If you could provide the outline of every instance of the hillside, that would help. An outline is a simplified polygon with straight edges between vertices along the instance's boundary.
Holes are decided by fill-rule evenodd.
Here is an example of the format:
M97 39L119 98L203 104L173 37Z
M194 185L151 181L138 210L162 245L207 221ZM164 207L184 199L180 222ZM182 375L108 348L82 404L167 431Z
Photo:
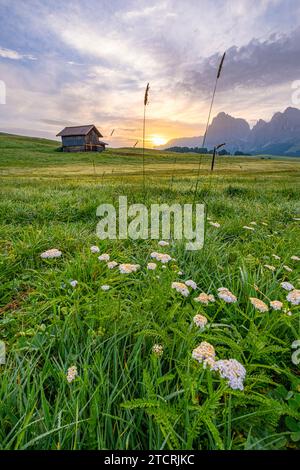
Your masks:
M102 153L91 152L77 153L64 153L57 151L60 147L56 141L1 134L0 139L0 175L59 176L69 176L80 175L102 177L115 176L125 174L138 175L142 174L142 151L138 148L108 149ZM174 175L178 176L189 175L194 176L198 173L199 159L201 159L201 165L200 172L204 174L210 171L211 156L207 155L202 156L195 153L179 153L146 149L145 154L146 173L153 175L169 176ZM295 171L295 160L285 157L266 157L262 156L252 157L218 157L215 168L215 172L220 173L236 172L237 174L262 172L265 174L277 171Z

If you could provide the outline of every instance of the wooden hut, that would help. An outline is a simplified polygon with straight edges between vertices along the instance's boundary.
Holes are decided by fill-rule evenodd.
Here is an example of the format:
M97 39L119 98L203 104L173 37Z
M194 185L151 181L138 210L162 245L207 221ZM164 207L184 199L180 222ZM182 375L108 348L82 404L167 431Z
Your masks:
M99 138L103 137L99 130L97 129L95 125L86 125L82 126L66 127L56 135L62 137L62 148L64 152L74 152L95 151L102 152L108 144L104 142L99 140Z

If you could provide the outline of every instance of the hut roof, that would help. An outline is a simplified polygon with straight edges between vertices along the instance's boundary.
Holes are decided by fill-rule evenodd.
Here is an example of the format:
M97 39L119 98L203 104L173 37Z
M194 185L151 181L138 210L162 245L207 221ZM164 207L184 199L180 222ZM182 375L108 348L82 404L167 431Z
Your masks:
M60 132L56 135L61 137L70 136L86 135L88 134L93 130L96 132L99 137L104 137L96 127L95 125L83 125L85 126L80 126L66 127Z

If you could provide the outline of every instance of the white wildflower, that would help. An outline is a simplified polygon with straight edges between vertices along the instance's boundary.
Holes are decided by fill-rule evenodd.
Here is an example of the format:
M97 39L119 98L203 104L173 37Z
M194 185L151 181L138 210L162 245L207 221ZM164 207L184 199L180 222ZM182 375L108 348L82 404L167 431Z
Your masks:
M213 370L218 371L221 377L228 380L228 386L235 390L237 389L242 390L244 389L243 383L246 375L246 371L242 364L235 359L230 359L228 360L222 360L216 361L212 367Z
M273 272L277 269L272 265L265 264L264 267L268 269Z
M147 264L147 269L150 270L155 270L157 268L157 264L155 263L151 263L153 262Z
M280 301L276 300L275 301L271 301L270 304L270 305L272 309L277 311L282 309L283 305L284 304Z
M295 289L293 285L291 283L287 282L283 282L279 285L281 285L281 287L287 291L290 291Z
M285 265L283 267L286 271L291 272L293 271L289 266Z
M276 255L277 254L272 254L272 257L277 260L280 260L281 259L280 256Z
M119 269L120 273L124 274L133 273L131 272L136 272L140 267L140 265L138 264L130 264L126 263L128 264L121 264L119 265Z
M186 285L182 283L178 282L173 282L171 286L174 289L178 292L182 294L183 296L187 297L189 295L189 291Z
M110 259L110 255L106 253L103 254L98 257L98 259L101 261L109 261Z
M295 289L291 291L290 291L286 298L293 305L299 305L300 303L300 291L299 289Z
M298 261L300 261L300 258L297 256L293 255L292 257L291 255L291 260Z
M111 261L107 263L107 267L110 269L112 269L116 267L117 265L118 267L118 263L115 261Z
M77 367L75 366L71 366L73 367L68 368L67 375L67 380L70 384L77 376L78 374Z
M250 297L250 301L255 308L255 309L260 311L261 312L267 312L269 309L267 305L261 300L257 298Z
M77 280L72 280L71 282L70 280L70 285L75 288L77 286L78 282Z
M215 350L213 346L209 343L205 341L202 341L198 347L194 349L192 353L192 357L198 361L199 363L203 363L204 367L208 366L212 368L215 362Z
M209 224L214 227L216 228L220 228L220 224L219 223L210 221Z
M108 285L102 285L101 288L103 291L108 291L110 288L110 286Z
M154 344L152 348L152 352L155 356L160 357L163 355L163 346L159 344Z
M198 314L193 317L193 321L196 326L200 328L200 331L202 331L204 330L206 325L208 321L206 317L200 314Z
M247 226L243 226L244 229L253 231L256 230L252 227Z
M91 246L90 249L91 252L94 253L99 253L100 251L99 247L97 246Z
M62 254L62 252L57 249L53 248L55 249L50 249L40 254L41 258L45 259L49 258L47 259L57 258L61 256Z
M169 242L162 240L158 242L158 245L162 247L169 246Z
M158 261L159 261L164 264L170 262L172 259L173 258L169 255L164 253L152 252L150 256Z
M200 293L198 297L194 298L194 301L207 305L208 305L209 302L215 302L215 299L213 295L202 292L203 293Z
M222 287L218 289L218 297L223 300L227 303L235 303L237 300L236 296L230 291L226 288L224 288Z
M185 280L185 285L192 288L194 290L198 289L197 288L197 284L192 280L187 280L186 282Z

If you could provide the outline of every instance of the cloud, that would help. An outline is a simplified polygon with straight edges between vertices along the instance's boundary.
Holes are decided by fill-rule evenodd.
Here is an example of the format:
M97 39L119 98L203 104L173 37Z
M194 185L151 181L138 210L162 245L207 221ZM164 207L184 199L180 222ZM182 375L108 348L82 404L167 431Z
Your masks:
M220 93L229 93L231 97L238 90L244 90L246 94L251 89L270 91L274 87L285 85L289 91L292 81L300 78L298 62L300 54L300 27L288 34L282 34L272 35L264 41L253 39L246 45L239 48L234 46L227 50L221 77L218 83L218 89ZM181 79L176 82L175 89L189 96L197 94L199 98L206 99L210 97L221 57L221 54L215 54L192 64L188 64L183 72Z
M16 60L21 60L25 59L30 60L37 60L35 57L29 54L22 54L14 50L4 48L0 46L0 57L7 59Z
M81 0L67 0L60 4L52 1L30 0L22 3L16 0L0 0L0 13L7 19L0 32L0 79L7 83L7 105L1 110L0 125L38 129L42 132L54 133L54 127L63 125L94 122L108 132L114 127L118 129L118 138L130 142L141 137L142 100L146 83L150 81L150 103L147 110L149 135L155 133L170 138L179 135L200 135L203 130L218 64L223 52L227 50L224 68L219 84L213 114L221 110L252 120L261 117L268 119L271 113L290 105L291 94L290 87L291 81L299 79L297 66L300 49L300 5L298 0L215 0L190 0L186 2L171 0L113 0L101 0L101 9L98 1L92 0L84 4ZM1 10L6 3L6 11Z

